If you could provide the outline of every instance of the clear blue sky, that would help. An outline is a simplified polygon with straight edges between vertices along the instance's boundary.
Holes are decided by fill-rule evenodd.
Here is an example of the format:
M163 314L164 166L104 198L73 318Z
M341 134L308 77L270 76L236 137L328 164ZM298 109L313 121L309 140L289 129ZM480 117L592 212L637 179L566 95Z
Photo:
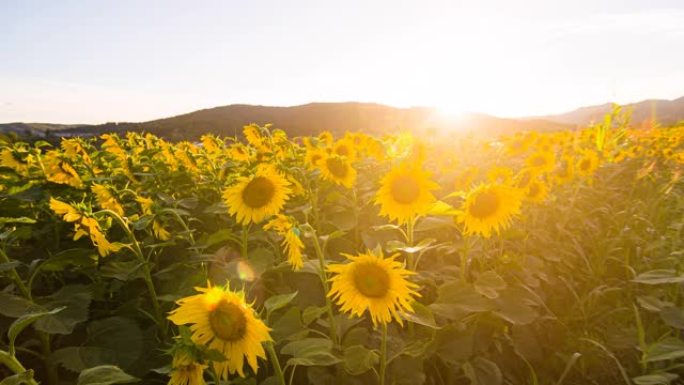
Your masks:
M579 0L563 2L541 0L453 1L400 1L396 0L292 1L63 1L1 0L0 5L0 122L17 121L79 123L147 120L220 105L239 103L288 106L317 101L364 101L400 106L436 106L449 111L479 111L501 116L520 116L559 112L580 106L610 101L627 102L648 98L674 98L684 95L684 0Z

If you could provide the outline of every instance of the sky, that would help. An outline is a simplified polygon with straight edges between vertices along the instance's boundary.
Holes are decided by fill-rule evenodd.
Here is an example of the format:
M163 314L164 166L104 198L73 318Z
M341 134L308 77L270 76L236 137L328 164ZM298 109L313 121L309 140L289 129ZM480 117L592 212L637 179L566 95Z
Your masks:
M566 1L528 0L437 1L367 0L216 1L136 0L101 1L1 0L0 5L0 122L100 123L118 121L145 121L233 103L287 106L316 102L374 102L398 107L433 106L447 113L480 112L503 117L533 116L567 111L581 106L610 102L627 103L649 98L675 99L684 95L684 0L582 0Z

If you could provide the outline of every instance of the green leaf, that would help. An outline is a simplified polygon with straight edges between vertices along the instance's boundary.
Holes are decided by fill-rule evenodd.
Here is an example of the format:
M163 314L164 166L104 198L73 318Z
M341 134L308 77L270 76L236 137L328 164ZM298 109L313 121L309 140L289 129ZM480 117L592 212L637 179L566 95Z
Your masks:
M264 305L267 311L267 319L269 318L271 313L286 306L297 296L298 292L296 291L292 293L272 296L265 300Z
M503 376L498 366L493 362L481 357L478 357L473 360L463 364L463 371L470 381L471 385L501 385L503 381Z
M446 283L439 287L437 300L429 306L433 313L451 320L459 320L467 315L472 313L489 311L494 309L494 302L478 293L473 286L457 281L446 282Z
M0 273L13 269L21 265L21 262L17 261L9 261L11 262L1 263L0 266Z
M684 357L684 341L673 337L669 337L650 346L646 353L646 360L649 362L664 361Z
M47 316L56 314L60 312L66 308L61 306L60 308L56 308L49 311L37 312L24 315L14 321L10 326L7 334L9 341L9 351L10 355L14 355L15 347L15 343L16 339L21 332L28 326L42 318Z
M303 310L302 317L303 324L307 326L316 320L321 316L327 312L327 308L325 306L321 307L314 306L310 306Z
M360 375L372 368L379 362L379 357L378 353L361 345L356 345L345 348L343 359L345 370L353 375Z
M663 308L675 306L672 302L664 301L652 296L638 296L637 301L643 308L649 311L656 312L660 312Z
M437 332L435 340L436 353L443 361L455 364L459 364L469 358L473 353L474 337L473 332L469 330L465 330L457 324L449 324Z
M493 299L497 298L499 296L499 292L507 287L506 282L494 271L488 271L479 275L474 283L475 290L479 293L488 298Z
M0 314L12 318L17 318L28 313L30 308L37 307L32 302L24 298L8 293L0 292Z
M19 217L15 218L9 217L0 217L0 227L4 226L4 225L9 223L16 224L35 224L36 220L26 217Z
M75 373L79 373L86 369L101 365L112 363L116 361L114 351L105 348L88 346L70 346L53 351L51 358L55 364L60 365L67 370Z
M288 365L317 366L327 366L335 364L342 361L332 353L333 342L326 338L305 338L290 342L281 348L281 354L293 356L288 362Z
M419 302L415 301L411 305L414 311L415 312L402 312L400 313L403 319L421 325L426 326L430 328L437 329L439 328L436 323L434 316L430 308L426 306Z
M660 315L667 325L679 329L684 329L684 309L676 307L665 307L660 311Z
M70 265L80 267L95 266L98 257L96 252L92 249L75 248L62 251L52 256L40 265L40 270L45 271L50 271L52 272L61 271L66 267Z
M137 323L133 319L116 316L100 320L93 321L87 324L87 329L88 337L87 346L100 348L107 350L107 355L113 358L114 360L96 363L99 365L106 364L113 364L127 370L137 361L143 357L143 334Z
M88 310L92 297L90 290L86 285L71 285L64 287L54 294L36 301L44 307L50 309L60 307L67 307L62 311L53 315L49 315L37 321L34 327L38 330L51 334L61 334L66 335L71 334L77 324L88 319Z
M136 382L141 380L129 375L116 366L108 365L103 365L81 371L78 378L77 385L101 385L124 384Z
M33 379L34 374L33 370L30 369L22 373L15 374L11 376L5 377L1 382L0 380L0 385L16 385L31 384Z
M644 375L632 378L633 382L637 385L669 385L671 382L679 377L677 374L664 372L662 373Z
M675 283L680 283L684 282L684 275L678 274L676 270L672 269L655 269L640 274L631 281L644 284L653 285Z

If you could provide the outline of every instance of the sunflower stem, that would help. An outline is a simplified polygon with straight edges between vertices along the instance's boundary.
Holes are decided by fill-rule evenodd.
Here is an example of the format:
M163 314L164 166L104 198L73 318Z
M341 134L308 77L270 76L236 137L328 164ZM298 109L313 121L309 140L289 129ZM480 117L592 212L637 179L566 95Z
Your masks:
M3 350L0 350L0 363L4 364L8 368L14 373L19 374L23 373L27 371L24 367L16 358L16 357ZM26 383L30 385L39 385L31 376L31 379L27 380L26 379Z
M108 215L113 218L125 233L132 244L131 250L132 250L142 265L143 276L154 310L156 319L162 335L163 339L166 339L167 333L167 323L161 309L152 277L148 259L144 255L137 239L124 219L114 211L108 210L102 210L97 213L102 213Z
M463 247L461 256L460 261L460 274L462 282L466 282L466 278L467 276L466 271L467 269L468 255L470 247L470 240L469 236L463 236Z
M31 295L29 290L17 272L14 267L9 269L10 278L12 278L20 291L25 298L31 300ZM10 263L10 260L2 248L0 248L0 263Z
M406 225L407 227L406 234L407 246L411 249L414 245L414 235L415 215L408 220ZM408 265L411 270L415 270L415 264L414 257L413 253L408 253L407 257Z
M382 323L382 328L381 353L380 361L379 376L379 385L385 385L385 377L387 362L387 330L388 328L386 323Z
M285 377L276 352L274 346L273 342L267 342L266 347L270 357L280 385L286 385Z
M329 293L329 288L327 275L325 267L325 261L323 251L320 244L316 230L311 226L309 225L313 240L314 246L319 262L319 275L325 294L324 293L329 321L330 332L330 336L334 344L338 344L337 335L337 330L331 301L328 295Z

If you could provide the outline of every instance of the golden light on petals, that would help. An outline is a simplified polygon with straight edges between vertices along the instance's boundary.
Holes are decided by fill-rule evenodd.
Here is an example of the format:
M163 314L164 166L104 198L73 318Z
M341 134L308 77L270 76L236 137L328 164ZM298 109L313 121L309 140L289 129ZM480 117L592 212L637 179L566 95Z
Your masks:
M415 290L418 286L405 278L415 273L405 269L401 263L394 260L394 256L386 259L381 253L377 255L370 252L354 256L350 255L345 255L350 261L349 263L328 265L328 271L334 275L330 279L332 285L328 295L335 300L340 307L341 311L359 317L368 312L374 325L390 323L393 318L401 324L400 311L413 312L411 304L415 298L420 296Z

